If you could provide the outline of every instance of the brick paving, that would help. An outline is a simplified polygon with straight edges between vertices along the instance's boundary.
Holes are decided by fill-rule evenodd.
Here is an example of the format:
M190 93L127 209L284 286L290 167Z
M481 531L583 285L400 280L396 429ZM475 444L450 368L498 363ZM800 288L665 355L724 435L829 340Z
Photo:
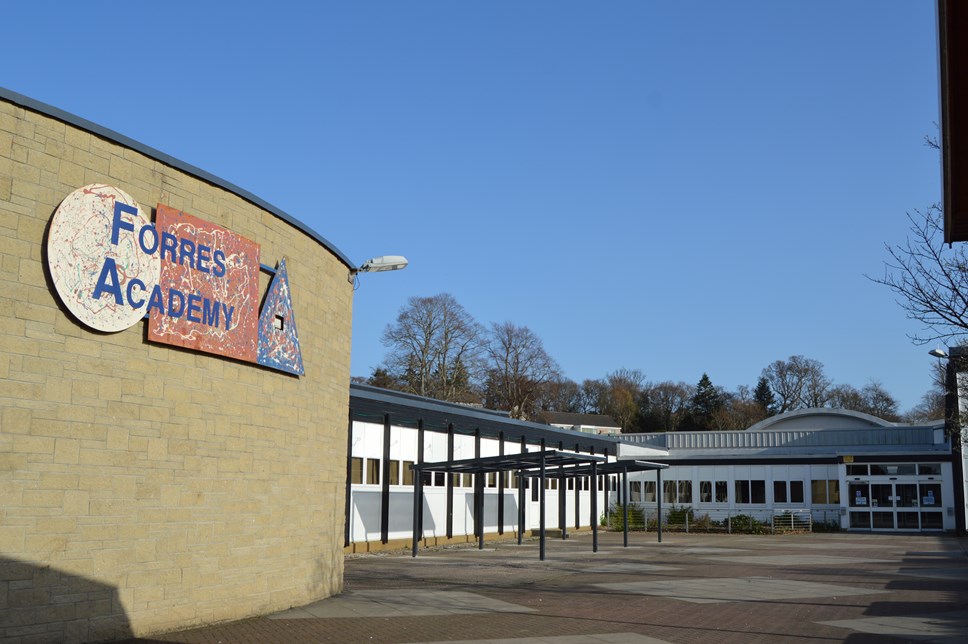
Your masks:
M817 642L968 642L968 539L947 535L815 534L764 536L667 533L659 544L655 534L632 533L628 548L622 548L622 534L599 533L599 551L593 554L591 535L585 532L565 540L548 539L546 562L538 561L538 543L488 543L483 551L470 547L423 550L415 560L403 552L347 557L342 595L283 613L136 640L130 642L228 643L245 642L492 642L531 644L542 642L686 643Z

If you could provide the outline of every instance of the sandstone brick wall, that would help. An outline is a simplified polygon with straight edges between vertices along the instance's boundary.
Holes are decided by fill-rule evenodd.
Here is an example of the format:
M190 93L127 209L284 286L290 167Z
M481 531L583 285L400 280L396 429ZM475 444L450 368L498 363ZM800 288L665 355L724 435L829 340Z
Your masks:
M337 256L294 226L238 196L134 150L0 98L0 482L0 640L84 640L140 635L289 608L338 592L342 582L343 515L352 297L347 267ZM90 183L107 183L130 193L145 209L163 203L223 226L262 245L262 263L271 264L286 255L295 315L306 373L299 378L224 358L146 342L144 322L114 334L94 332L81 325L61 306L44 265L45 228L60 201L72 191Z

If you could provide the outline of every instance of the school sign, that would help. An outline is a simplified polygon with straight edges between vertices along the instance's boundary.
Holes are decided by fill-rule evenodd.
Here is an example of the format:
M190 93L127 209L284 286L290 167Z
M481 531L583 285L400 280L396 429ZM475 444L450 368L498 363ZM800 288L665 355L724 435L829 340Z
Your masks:
M260 264L260 245L227 229L163 204L157 204L155 223L132 197L117 187L93 184L75 190L62 201L51 220L47 241L47 261L53 283L62 302L78 320L90 328L105 332L119 332L148 318L148 340L241 360L301 376L304 372L284 257L274 271ZM274 273L260 312L260 268Z

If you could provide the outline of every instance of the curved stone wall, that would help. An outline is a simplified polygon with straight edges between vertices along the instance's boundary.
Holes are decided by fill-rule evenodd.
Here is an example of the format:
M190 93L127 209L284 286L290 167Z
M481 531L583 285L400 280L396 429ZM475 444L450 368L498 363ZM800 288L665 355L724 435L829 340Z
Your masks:
M147 634L285 609L336 593L341 587L352 288L347 260L319 236L249 195L204 173L57 110L0 92L0 494L0 638L78 641ZM261 263L274 267L284 256L305 374L298 376L248 362L148 340L147 320L114 334L92 330L73 316L57 295L47 263L46 236L53 214L70 192L89 184L116 186L133 197L153 217L159 203L233 232L261 246ZM258 270L260 299L267 292L272 275Z

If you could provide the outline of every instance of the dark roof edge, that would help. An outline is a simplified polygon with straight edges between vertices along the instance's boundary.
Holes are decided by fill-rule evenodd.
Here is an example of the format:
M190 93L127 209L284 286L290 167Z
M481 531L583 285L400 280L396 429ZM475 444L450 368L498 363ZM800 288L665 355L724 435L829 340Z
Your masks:
M611 445L622 443L620 439L611 436L582 434L569 430L565 430L544 424L510 418L506 413L498 411L474 407L423 397L416 395L362 384L350 383L350 396L383 403L405 405L427 411L458 414L470 419L475 419L493 422L501 422L558 436L571 438L577 436L581 440Z
M392 390L365 384L351 383L350 387L351 395L358 395L363 398L399 404L404 401L408 404L421 408L447 409L470 415L468 412L475 412L487 415L489 420L497 419L510 420L510 416L505 412L440 400L400 391Z
M267 211L311 237L338 258L352 271L358 268L343 253L324 237L290 215L240 187L199 168L132 139L119 133L60 109L33 99L0 86L0 98L24 108L37 112L87 131L101 138L117 143L218 187L222 188Z

